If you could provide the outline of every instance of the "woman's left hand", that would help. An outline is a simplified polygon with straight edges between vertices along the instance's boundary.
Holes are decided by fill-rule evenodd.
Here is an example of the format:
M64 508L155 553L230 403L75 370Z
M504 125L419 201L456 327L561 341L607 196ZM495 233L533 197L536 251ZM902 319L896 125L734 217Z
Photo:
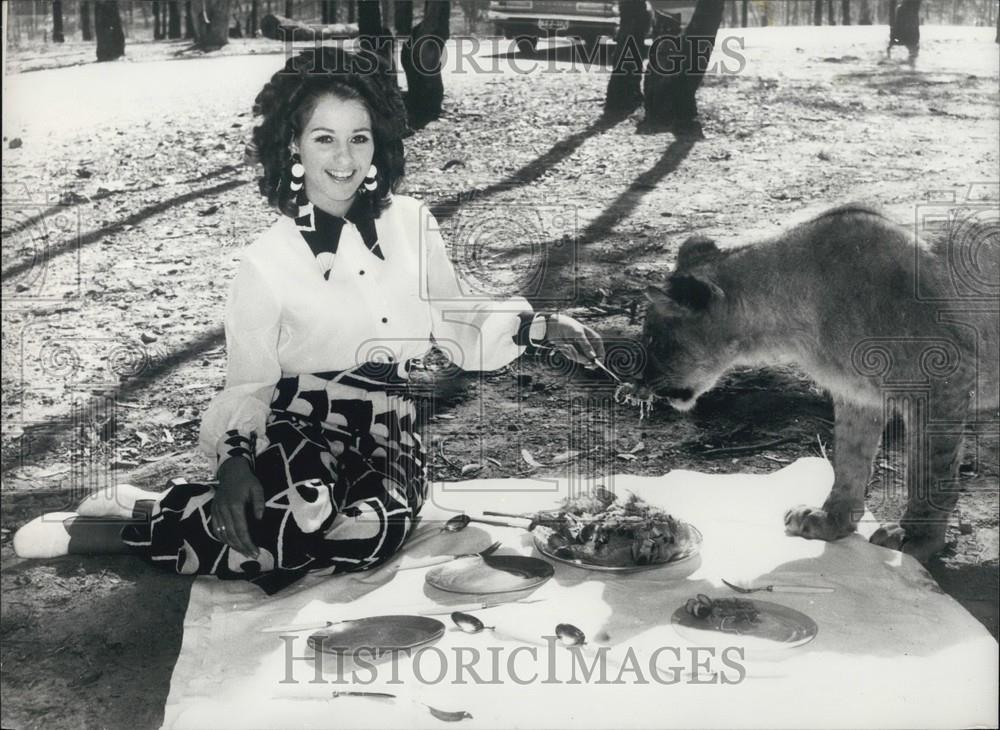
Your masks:
M595 330L565 315L549 314L546 320L546 327L545 342L559 351L570 360L586 365L592 364L595 359L603 360L605 353L602 338Z

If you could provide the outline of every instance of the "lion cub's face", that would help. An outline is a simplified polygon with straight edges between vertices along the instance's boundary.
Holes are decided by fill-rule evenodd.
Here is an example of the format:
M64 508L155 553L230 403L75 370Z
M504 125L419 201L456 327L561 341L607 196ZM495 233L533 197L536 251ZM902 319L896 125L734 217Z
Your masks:
M664 287L648 287L645 294L650 303L646 312L642 343L645 349L646 362L638 393L639 397L655 394L666 399L677 410L691 409L698 397L712 387L731 364L733 357L725 294L711 279L711 267L699 265L692 269L691 264L702 264L718 250L710 240L697 238L686 241L679 252L677 271L668 278Z

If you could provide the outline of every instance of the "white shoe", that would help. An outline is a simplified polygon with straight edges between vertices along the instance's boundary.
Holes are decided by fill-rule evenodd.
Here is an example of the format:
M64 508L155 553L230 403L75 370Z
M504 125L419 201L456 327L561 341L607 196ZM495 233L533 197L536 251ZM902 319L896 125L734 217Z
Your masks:
M77 508L77 513L82 516L91 517L116 517L130 519L134 517L135 504L141 500L158 501L163 495L159 493L141 489L129 484L120 484L97 491L85 498Z
M67 555L70 538L66 523L71 522L79 515L74 512L54 512L42 515L27 523L14 533L12 544L16 555L22 558L49 558Z

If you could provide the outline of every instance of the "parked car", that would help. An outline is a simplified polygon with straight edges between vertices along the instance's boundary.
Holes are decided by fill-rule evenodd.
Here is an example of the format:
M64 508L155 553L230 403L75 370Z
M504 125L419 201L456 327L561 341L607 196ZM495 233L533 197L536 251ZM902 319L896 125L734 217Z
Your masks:
M569 0L491 0L487 17L494 23L497 33L506 38L516 39L520 52L534 51L539 37L565 36L578 38L588 47L593 48L603 36L615 36L618 26L618 2L576 2ZM697 0L650 0L646 3L648 10L668 19L682 27L690 18Z

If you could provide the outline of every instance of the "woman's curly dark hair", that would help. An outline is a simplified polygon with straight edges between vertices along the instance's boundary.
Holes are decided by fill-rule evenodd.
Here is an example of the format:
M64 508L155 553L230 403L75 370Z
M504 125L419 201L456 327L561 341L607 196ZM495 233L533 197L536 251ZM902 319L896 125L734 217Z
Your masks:
M259 181L260 190L270 203L289 216L297 215L296 195L289 188L290 144L302 131L322 95L333 94L339 98L361 100L371 116L374 148L374 163L377 168L377 189L360 197L371 206L371 214L376 218L388 204L390 192L395 191L404 174L403 138L408 132L405 110L399 90L384 59L369 51L349 52L333 45L309 49L288 60L283 69L274 74L255 99L254 114L264 118L253 130L253 144L264 171Z

